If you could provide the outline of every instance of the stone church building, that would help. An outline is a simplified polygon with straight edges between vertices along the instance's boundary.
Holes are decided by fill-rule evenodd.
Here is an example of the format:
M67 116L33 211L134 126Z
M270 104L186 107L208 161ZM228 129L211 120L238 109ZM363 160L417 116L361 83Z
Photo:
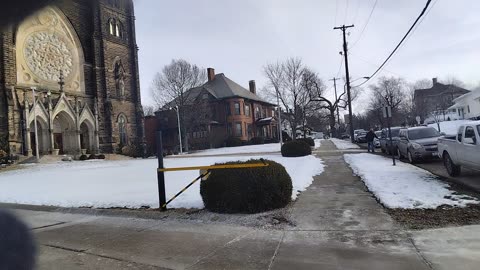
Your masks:
M38 11L21 22L0 30L0 148L13 154L34 155L37 144L40 154L67 154L112 152L122 145L143 143L143 111L141 107L137 47L135 33L133 0L103 0L95 1L73 0L71 1L59 1L59 6L50 6ZM37 129L35 134L35 118Z

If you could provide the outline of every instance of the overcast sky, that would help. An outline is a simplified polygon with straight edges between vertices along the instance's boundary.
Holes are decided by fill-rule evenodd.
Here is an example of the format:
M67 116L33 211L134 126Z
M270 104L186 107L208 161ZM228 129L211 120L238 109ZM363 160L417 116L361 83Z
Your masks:
M150 89L154 75L173 59L181 58L205 68L212 67L248 89L248 80L257 80L257 88L264 86L266 81L261 68L267 63L292 57L300 57L330 85L329 79L335 76L344 77L344 68L338 73L341 61L342 39L341 30L333 30L334 25L355 24L354 28L349 29L348 41L351 48L349 57L350 71L352 79L371 75L401 39L425 5L426 0L378 0L370 20L361 36L362 30L365 26L375 0L209 0L177 0L173 1L157 0L135 0L137 41L139 48L139 58L142 100L145 105L153 104ZM480 60L480 15L480 0L433 0L430 10L419 26L378 76L400 76L411 82L420 79L437 77L441 80L453 76L465 82L468 87L476 86L480 80L478 64ZM361 110L368 97L365 93L356 103L356 107Z

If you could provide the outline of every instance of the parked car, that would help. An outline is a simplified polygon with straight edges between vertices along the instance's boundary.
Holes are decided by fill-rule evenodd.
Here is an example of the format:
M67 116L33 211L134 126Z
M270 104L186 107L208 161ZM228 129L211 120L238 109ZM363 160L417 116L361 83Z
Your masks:
M432 127L425 127L416 127L401 129L399 132L399 137L400 139L397 147L397 151L399 158L406 157L410 163L414 163L420 160L438 158L438 145L437 147L438 139L443 135L434 128Z
M354 141L357 142L357 137L360 133L367 132L363 129L357 129L359 130L354 130Z
M439 139L438 142L439 157L443 159L444 165L447 171L450 176L458 176L461 172L461 167L464 167L480 171L480 121L477 121L469 123L460 126L456 135L446 136Z
M366 132L361 132L357 134L356 142L359 143L365 143L367 142L366 138L367 132L365 131Z
M345 134L341 134L340 137L340 139L350 139L350 136L349 135L344 133Z
M400 140L399 135L400 127L392 127L391 130L392 140L392 144L390 141L388 129L383 129L381 135L380 137L379 135L380 141L381 152L391 154L397 152L398 142Z

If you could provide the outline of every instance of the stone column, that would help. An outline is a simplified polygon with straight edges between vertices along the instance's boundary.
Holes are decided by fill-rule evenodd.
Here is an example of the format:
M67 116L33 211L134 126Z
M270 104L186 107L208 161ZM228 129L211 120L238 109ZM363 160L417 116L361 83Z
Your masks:
M77 139L76 137L77 147L77 153L81 154L81 133L80 129L77 129L76 131L76 135Z
M27 126L26 131L26 142L27 152L27 156L29 157L33 156L33 152L31 146L31 141L30 128L31 127Z
M54 132L53 128L49 128L48 130L49 132L50 146L50 150L51 154L54 154L55 145L54 140Z

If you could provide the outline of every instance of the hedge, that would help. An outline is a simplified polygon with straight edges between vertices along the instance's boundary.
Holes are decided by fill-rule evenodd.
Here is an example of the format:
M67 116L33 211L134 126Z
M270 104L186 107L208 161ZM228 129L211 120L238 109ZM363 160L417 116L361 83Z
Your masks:
M250 140L250 144L254 145L258 145L263 144L265 143L265 139L262 137L254 137Z
M237 137L228 137L225 142L227 147L232 147L241 146L243 143L241 139Z
M309 137L305 138L299 138L295 140L299 141L303 141L305 142L310 146L314 147L315 145L314 139L313 139Z
M282 145L281 150L282 156L287 157L297 157L306 156L311 154L311 147L304 141L300 140L296 140L294 141L286 142Z
M213 170L207 180L201 181L200 192L205 206L209 211L224 213L256 213L284 207L291 201L292 191L292 181L288 173L282 165L273 161L266 160L264 161L270 165L266 167L252 168L226 169ZM259 160L250 160L246 162L229 162L223 164L235 164L256 163L263 162Z

